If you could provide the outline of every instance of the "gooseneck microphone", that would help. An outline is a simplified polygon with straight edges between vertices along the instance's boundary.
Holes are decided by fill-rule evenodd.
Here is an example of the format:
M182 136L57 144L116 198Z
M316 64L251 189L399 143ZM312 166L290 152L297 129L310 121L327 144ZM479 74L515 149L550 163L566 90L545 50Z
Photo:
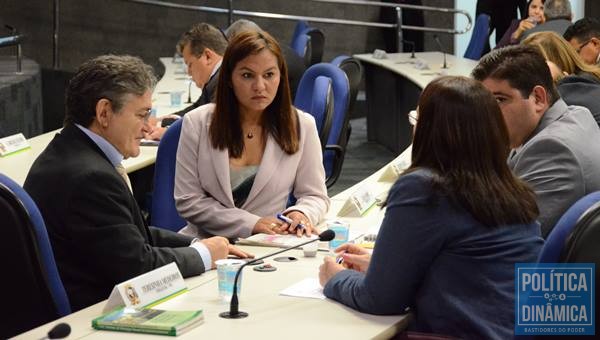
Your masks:
M320 234L318 238L307 241L291 247L286 248L281 250L247 262L240 266L236 274L234 281L232 298L230 304L230 310L219 314L220 317L230 319L236 319L248 317L248 313L239 310L239 306L237 292L237 285L239 276L241 272L244 267L251 264L269 257L280 254L287 251L298 248L310 243L318 241L330 241L335 238L335 232L332 230L326 230Z
M68 324L64 323L60 323L56 325L48 332L46 336L39 340L52 339L60 339L65 338L69 335L71 331L71 327Z
M434 35L433 37L437 44L440 50L443 54L443 64L442 68L444 69L448 69L446 57L446 53L444 50L438 35Z
M415 58L415 42L408 40L402 39L402 43L407 44L411 47L411 54L410 58L413 59Z

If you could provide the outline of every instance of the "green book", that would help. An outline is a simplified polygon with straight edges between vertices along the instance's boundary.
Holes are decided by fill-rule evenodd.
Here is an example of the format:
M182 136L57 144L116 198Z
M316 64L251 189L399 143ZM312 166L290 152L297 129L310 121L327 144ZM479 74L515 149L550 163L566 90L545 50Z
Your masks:
M177 336L199 324L205 319L202 310L194 311L171 311L148 308L139 310L130 308L122 308L114 311L97 318L92 321L92 327L96 329L103 330L157 334L162 335Z

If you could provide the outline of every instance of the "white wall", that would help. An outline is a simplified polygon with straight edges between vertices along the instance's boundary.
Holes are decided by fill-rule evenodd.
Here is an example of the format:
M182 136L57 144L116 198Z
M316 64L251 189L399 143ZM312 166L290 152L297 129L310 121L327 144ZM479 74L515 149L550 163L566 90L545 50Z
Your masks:
M466 49L470 39L472 30L470 30L463 34L455 34L455 56L462 56ZM455 8L465 10L470 14L474 25L475 17L476 0L455 0ZM573 22L583 17L584 17L585 0L570 0L573 14ZM455 15L455 29L462 29L466 28L467 20L464 15ZM492 48L495 44L495 33L493 33L490 40Z

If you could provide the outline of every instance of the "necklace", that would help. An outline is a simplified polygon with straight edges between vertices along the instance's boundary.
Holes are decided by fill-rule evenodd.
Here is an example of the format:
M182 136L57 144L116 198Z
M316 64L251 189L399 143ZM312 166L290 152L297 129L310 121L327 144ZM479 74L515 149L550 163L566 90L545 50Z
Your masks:
M254 136L252 132L248 132L246 135L246 136L248 139L252 139Z

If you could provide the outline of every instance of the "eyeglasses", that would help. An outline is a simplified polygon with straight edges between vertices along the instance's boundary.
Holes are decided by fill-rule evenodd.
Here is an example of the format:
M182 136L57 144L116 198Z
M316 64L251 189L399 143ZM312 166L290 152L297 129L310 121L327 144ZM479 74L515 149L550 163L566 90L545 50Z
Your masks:
M414 126L417 124L418 118L418 112L415 110L411 110L408 114L408 120L410 125Z
M589 39L587 40L581 44L577 49L576 47L576 52L579 54L584 47L592 41L592 39Z

